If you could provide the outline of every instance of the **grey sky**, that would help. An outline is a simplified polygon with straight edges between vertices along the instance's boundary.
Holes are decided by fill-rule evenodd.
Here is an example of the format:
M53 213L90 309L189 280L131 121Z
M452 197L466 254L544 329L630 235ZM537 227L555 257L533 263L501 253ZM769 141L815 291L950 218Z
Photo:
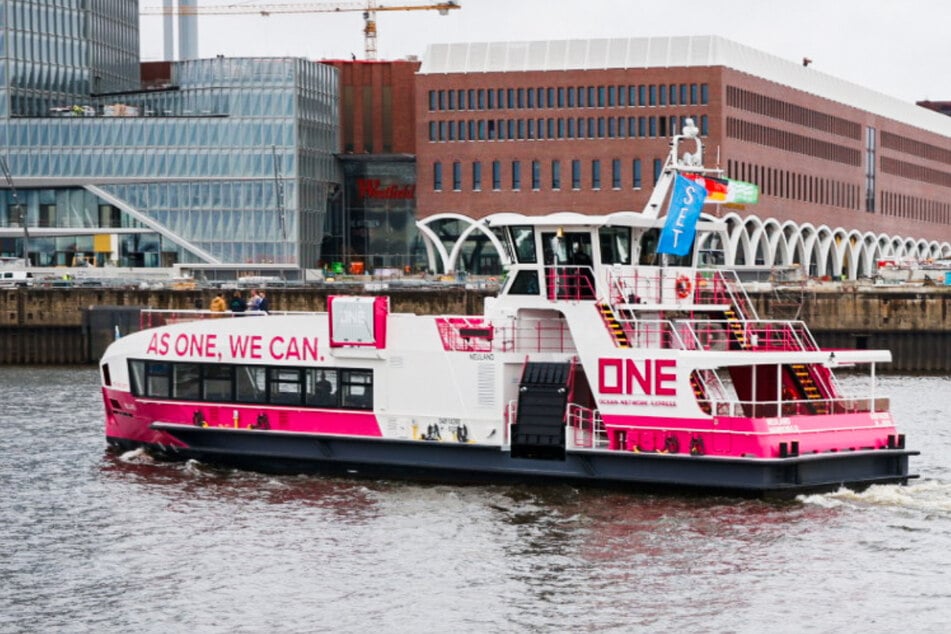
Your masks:
M423 54L428 43L686 35L718 35L798 63L808 56L814 69L911 102L923 99L951 100L951 40L946 31L951 19L951 2L944 0L803 0L792 2L744 0L681 0L677 2L625 0L460 0L462 8L440 17L435 11L381 12L377 16L379 59L392 59ZM336 14L310 13L287 15L200 16L199 21L199 53L203 58L221 54L232 56L302 56L310 59L364 57L363 21L360 11ZM161 17L143 15L142 54L147 61L162 58ZM302 0L198 0L199 5L301 3L329 6L356 4L352 2L306 2ZM377 0L383 6L427 4L428 0ZM142 6L160 6L162 0L142 0Z

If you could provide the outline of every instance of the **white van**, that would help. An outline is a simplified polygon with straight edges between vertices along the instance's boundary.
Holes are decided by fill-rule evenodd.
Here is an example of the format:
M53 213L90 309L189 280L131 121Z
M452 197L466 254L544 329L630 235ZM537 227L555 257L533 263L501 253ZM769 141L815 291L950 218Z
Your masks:
M33 286L34 281L32 272L19 270L9 271L0 270L0 288L30 287Z

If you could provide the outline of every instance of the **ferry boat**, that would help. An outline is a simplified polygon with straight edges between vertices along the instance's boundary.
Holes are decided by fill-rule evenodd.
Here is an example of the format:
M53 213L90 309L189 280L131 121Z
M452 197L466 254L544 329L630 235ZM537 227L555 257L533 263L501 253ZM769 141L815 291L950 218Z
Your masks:
M876 385L876 366L891 361L890 352L878 350L822 350L802 321L761 319L734 272L704 263L725 243L725 225L710 213L692 221L699 185L703 203L730 188L719 170L702 167L702 142L691 125L674 138L657 187L643 211L594 216L566 213L536 216L500 212L482 221L503 245L508 272L497 296L486 298L483 314L429 316L391 312L387 296L329 296L326 312L229 317L192 311L154 311L143 314L152 326L118 339L106 351L100 363L107 443L121 450L143 447L162 456L271 472L314 473L461 482L572 483L619 486L634 491L673 489L779 496L880 483L908 483L911 456ZM858 375L840 383L833 372L844 366Z

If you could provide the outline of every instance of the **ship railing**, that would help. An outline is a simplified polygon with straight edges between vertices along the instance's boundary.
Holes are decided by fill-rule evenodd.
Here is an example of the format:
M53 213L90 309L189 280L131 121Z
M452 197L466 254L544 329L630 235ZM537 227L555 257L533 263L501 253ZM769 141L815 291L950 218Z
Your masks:
M281 313L272 311L268 312L248 310L243 312L221 311L213 311L206 309L166 309L144 308L139 314L140 329L152 328L171 324L215 318L232 318L236 317L272 315Z
M552 265L544 267L547 300L553 301L594 300L598 295L593 268L588 265Z
M608 289L608 300L613 307L634 304L658 304L684 302L688 301L685 296L677 295L677 285L679 280L686 276L688 280L695 279L696 273L695 269L675 267L662 268L652 267L625 267L607 271L606 278ZM695 288L691 283L690 292Z
M575 448L607 448L609 443L604 423L598 410L587 408L577 404L571 403L567 407L566 417L569 445Z
M757 320L740 322L742 329L741 333L747 349L759 351L813 351L818 349L804 322L791 320ZM724 320L676 320L676 327L688 350L728 350L738 334L732 327L735 322Z
M670 320L650 319L639 319L637 320L621 322L623 330L628 339L630 347L637 348L684 349L689 349L684 339L684 333L676 323Z
M740 400L710 400L712 415L720 417L753 418L769 418L799 416L851 414L885 412L889 411L890 401L888 397L868 396L870 397L843 397L819 399L767 400L744 401Z
M503 325L493 324L492 352L516 352L520 353L543 352L577 352L573 337L565 320L521 318L517 323L510 322Z
M739 320L755 320L759 318L754 306L734 270L705 269L697 272L695 299L696 303L730 305Z

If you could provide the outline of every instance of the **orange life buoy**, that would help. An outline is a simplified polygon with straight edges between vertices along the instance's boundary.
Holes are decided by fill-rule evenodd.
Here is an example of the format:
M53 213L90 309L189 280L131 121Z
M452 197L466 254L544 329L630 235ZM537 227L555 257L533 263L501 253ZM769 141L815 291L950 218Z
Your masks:
M691 294L692 286L690 278L686 275L682 275L677 278L675 285L676 294L678 298L683 299L687 298Z

